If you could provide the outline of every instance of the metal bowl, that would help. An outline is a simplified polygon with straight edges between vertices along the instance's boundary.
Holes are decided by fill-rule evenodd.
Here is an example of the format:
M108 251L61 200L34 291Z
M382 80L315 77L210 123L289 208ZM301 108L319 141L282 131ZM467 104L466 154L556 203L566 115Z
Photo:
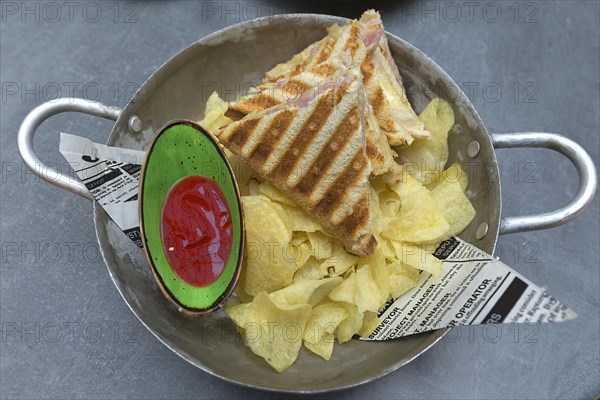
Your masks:
M572 220L591 202L596 188L596 177L593 163L582 148L567 138L558 135L534 133L490 136L470 101L447 74L432 60L410 44L391 34L387 34L392 53L400 69L412 104L418 112L434 97L442 97L451 102L456 116L456 124L449 136L451 162L469 163L470 181L467 193L477 211L476 219L459 237L493 254L498 234L552 227ZM192 318L177 312L165 299L154 281L143 252L126 237L99 206L94 204L94 220L98 241L111 277L123 298L140 321L162 342L181 357L205 371L228 381L249 387L286 392L319 392L347 388L371 381L398 369L424 352L445 334L445 330L425 333L387 342L365 342L354 340L336 347L329 363L303 349L296 363L283 373L278 373L244 346L231 321L220 311L202 318ZM115 120L115 124L108 141L109 145L145 149L156 129L173 119L201 120L207 96L215 89L229 101L259 81L266 71L325 35L325 28L334 23L346 23L344 18L311 14L296 14L264 18L235 25L214 33L187 47L159 68L144 84L124 110L88 101L71 99L40 105L26 117L19 132L19 148L26 164L43 178L52 177L51 183L87 198L91 197L84 185L43 165L33 150L33 137L38 126L50 116L63 111L77 111ZM560 151L572 160L580 175L580 186L573 201L561 210L536 216L501 218L501 193L494 147L548 147Z

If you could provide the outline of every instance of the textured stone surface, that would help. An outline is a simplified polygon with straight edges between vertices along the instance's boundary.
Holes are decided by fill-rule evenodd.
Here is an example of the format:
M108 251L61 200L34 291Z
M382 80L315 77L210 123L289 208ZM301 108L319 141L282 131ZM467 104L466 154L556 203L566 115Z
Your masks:
M0 51L2 92L0 140L2 173L1 192L1 220L0 317L2 328L0 368L0 397L5 398L268 398L277 396L234 386L195 369L158 342L135 318L115 290L98 253L89 202L42 182L25 170L16 149L17 130L26 113L36 105L58 96L83 96L123 107L136 88L159 66L183 47L222 27L257 16L296 11L328 13L356 17L363 10L358 3L242 2L99 2L52 6L39 2L2 2ZM381 10L386 28L417 46L442 66L468 94L491 132L546 131L561 133L583 144L598 164L600 127L599 116L599 4L589 1L497 2L412 2L372 4ZM570 224L552 230L500 237L500 258L576 310L580 318L570 323L530 327L512 326L457 328L428 352L400 370L370 384L342 393L347 398L592 398L600 394L599 319L599 202L597 198L586 214ZM577 186L575 171L565 158L544 150L501 150L498 154L501 165L505 215L547 211L568 201ZM53 161L67 173L58 149L58 130L84 134L96 141L104 141L111 123L77 115L61 115L43 124L35 143L45 161Z

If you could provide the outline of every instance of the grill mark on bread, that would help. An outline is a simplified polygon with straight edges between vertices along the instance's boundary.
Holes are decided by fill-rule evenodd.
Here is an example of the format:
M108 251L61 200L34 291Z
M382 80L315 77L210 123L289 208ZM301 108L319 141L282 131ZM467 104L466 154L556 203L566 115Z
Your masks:
M366 152L367 156L374 164L378 163L382 163L384 160L384 158L377 146L372 140L367 140L366 147Z
M315 60L315 64L318 64L322 62L327 60L330 56L338 41L338 40L339 39L335 38L330 41L329 41L322 46L318 53L318 55Z
M356 247L360 248L361 254L356 254L365 256L366 255L372 254L375 250L377 246L377 242L376 238L372 235L371 236L367 235L362 235L356 240L355 249L356 252Z
M310 85L297 79L290 79L281 89L282 92L294 98L300 95L309 89Z
M354 58L359 47L359 44L357 40L360 36L360 30L357 24L351 24L350 27L350 36L345 44L344 48L342 49L347 50L351 51L350 52L351 57Z
M328 77L332 75L336 72L337 68L334 66L330 64L326 63L322 63L312 68L310 72L318 76L323 78Z
M267 93L259 93L258 95L252 98L249 105L254 105L255 109L256 108L264 109L269 108L278 104L279 102ZM252 108L247 112L251 112L254 108Z
M353 114L359 112L355 105L340 123L334 133L321 150L307 172L296 186L297 191L307 198L313 193L314 187L320 182L325 173L332 166L343 149L346 142L350 139L357 129L357 118L354 118L354 125L351 121Z
M264 163L275 147L279 142L281 138L287 130L291 123L298 113L298 109L287 109L278 113L270 124L266 129L266 132L261 141L250 154L249 158L254 160L255 165L260 166Z
M304 71L302 76L296 76L287 79L285 83L279 87L272 83L263 83L257 87L258 92L241 99L237 102L230 105L225 115L235 120L239 120L253 111L262 111L272 106L297 100L300 96L314 86L323 82L323 79L331 76L337 71L337 67L328 63L324 63L314 67L309 71ZM257 101L254 98L263 97Z
M385 103L385 99L384 95L383 90L381 87L377 87L370 97L371 103L372 106L376 116L378 116L384 111Z
M363 152L357 151L352 160L346 167L343 172L335 181L333 185L329 188L324 196L317 205L315 209L318 214L325 218L329 219L330 216L334 211L342 206L346 191L350 187L360 186L356 181L364 177L363 170L368 167L368 161Z
M229 118L235 121L241 120L246 114L238 110L235 106L236 105L232 105L225 111L224 116Z
M249 98L233 104L229 106L228 110L245 115L255 110L263 110L279 104L280 102L272 96L265 92L261 92L256 95Z
M298 112L298 116L293 120L289 128L282 136L279 141L278 146L275 147L263 165L265 172L271 175L274 169L278 164L281 158L294 140L301 132L301 129L304 122L313 112L317 103L315 100L305 107L301 107L297 108Z
M340 223L336 225L340 231L341 234L344 235L349 236L353 234L357 226L363 226L369 222L371 218L371 214L369 208L365 207L359 207L351 214L346 216ZM357 200L357 204L364 204L370 200L365 194Z
M359 46L356 40L356 39L351 37L346 43L344 50L349 50L352 58L355 56Z
M363 82L366 88L373 77L375 68L370 56L367 55L361 64L361 72L363 76Z
M288 148L284 153L273 172L276 178L286 181L289 174L303 157L311 141L314 140L320 130L325 124L335 108L336 94L334 90L328 90L318 101L316 106L311 114L301 127L299 133L290 144Z
M296 165L294 170L288 172L288 183L291 187L295 187L300 181L311 169L313 164L319 156L320 151L324 148L335 133L352 106L356 103L357 97L357 93L356 88L352 89L348 89L349 85L346 84L345 87L336 89L338 94L341 90L342 98L334 104L335 108L329 117L326 123L327 129L321 129L317 137L310 143L305 152L304 156ZM346 144L350 142L350 140L338 146L338 153L343 152ZM319 176L322 176L327 172L321 169Z
M231 132L229 136L223 139L228 141L236 151L240 152L248 139L252 134L259 122L260 121L256 119L252 119L254 120L243 121L238 124Z

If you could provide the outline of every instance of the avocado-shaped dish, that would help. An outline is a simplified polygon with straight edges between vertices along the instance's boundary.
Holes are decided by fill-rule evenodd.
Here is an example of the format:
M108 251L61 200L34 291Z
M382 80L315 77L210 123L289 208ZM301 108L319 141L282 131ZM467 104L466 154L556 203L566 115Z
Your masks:
M147 258L157 283L164 294L180 311L192 316L207 314L219 308L231 294L239 277L244 251L245 238L242 211L238 186L227 158L212 135L200 126L189 121L171 121L156 133L147 151L140 178L139 195L139 217L143 243Z

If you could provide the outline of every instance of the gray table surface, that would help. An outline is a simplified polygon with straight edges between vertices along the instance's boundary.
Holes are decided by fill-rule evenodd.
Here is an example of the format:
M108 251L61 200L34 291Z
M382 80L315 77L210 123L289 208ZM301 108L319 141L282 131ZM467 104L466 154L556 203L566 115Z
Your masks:
M222 27L261 15L300 11L359 16L364 6L339 2L297 2L101 2L84 3L2 2L0 29L1 84L1 222L0 317L1 322L0 397L8 398L274 398L276 394L259 392L225 383L187 364L156 340L134 317L116 291L99 256L91 216L91 203L38 180L25 169L16 150L17 129L25 114L36 105L59 96L83 96L123 107L135 89L159 66L186 45ZM591 1L483 2L414 2L372 4L381 10L387 30L411 42L439 63L465 89L491 132L546 131L562 133L584 145L597 163L599 158L600 60L599 3ZM599 204L598 197L584 216L567 225L551 230L500 237L499 248L501 259L578 311L578 319L569 323L531 327L504 325L494 332L480 327L459 328L415 361L380 380L355 389L318 397L373 398L594 398L600 394L599 301ZM550 210L567 202L577 186L575 168L557 154L541 150L502 150L498 154L501 165L505 214L512 215ZM44 123L34 144L45 160L67 168L57 150L59 130L84 134L96 141L106 140L111 123L88 117L64 114Z

